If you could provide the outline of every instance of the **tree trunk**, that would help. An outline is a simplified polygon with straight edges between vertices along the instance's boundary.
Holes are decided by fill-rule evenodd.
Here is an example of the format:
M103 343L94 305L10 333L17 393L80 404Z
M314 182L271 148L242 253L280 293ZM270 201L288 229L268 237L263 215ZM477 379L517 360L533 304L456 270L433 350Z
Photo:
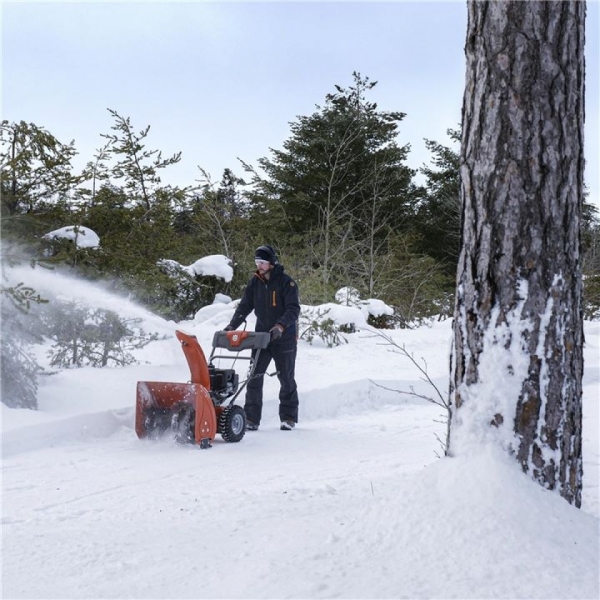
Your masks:
M581 290L580 228L583 194L584 56L585 1L469 1L468 2L467 62L466 85L463 105L461 162L462 248L458 267L450 396L452 411L449 429L448 454L457 454L485 442L496 444L515 457L532 478L548 489L555 489L570 502L580 507L582 478L581 433L582 411L583 333Z

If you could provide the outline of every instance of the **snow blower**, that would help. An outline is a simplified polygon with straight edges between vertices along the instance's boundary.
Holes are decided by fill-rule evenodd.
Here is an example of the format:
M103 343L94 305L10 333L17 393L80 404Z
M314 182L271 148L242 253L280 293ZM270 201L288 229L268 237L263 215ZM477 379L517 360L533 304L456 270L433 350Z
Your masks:
M217 432L227 442L238 442L245 436L246 418L244 408L233 403L253 376L260 352L270 343L270 334L265 332L231 331L217 331L214 335L211 353L208 362L196 336L177 330L175 334L180 342L191 372L191 380L187 383L141 381L137 383L135 428L138 438L157 438L170 431L177 441L184 443L196 443L202 448L210 448ZM248 360L249 365L246 379L240 385L238 376L233 368L226 369L216 368L212 362L217 359L233 360L232 367L237 359ZM215 354L219 349L226 349L230 354ZM252 350L251 355L240 355L244 350Z

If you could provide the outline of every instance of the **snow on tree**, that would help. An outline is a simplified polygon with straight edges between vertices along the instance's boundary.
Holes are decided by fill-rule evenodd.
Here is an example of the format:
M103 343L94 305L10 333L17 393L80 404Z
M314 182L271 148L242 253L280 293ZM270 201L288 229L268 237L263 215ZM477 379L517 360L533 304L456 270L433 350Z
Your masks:
M73 241L78 248L90 248L95 249L100 247L100 241L99 237L92 229L78 225L73 226L66 226L52 231L44 235L43 238L48 240L63 239Z
M462 246L458 269L450 395L452 405L448 451L450 456L479 450L483 444L499 445L516 459L527 473L547 489L554 489L575 506L581 505L582 459L581 451L583 342L580 229L583 194L584 58L585 2L472 1L468 3L467 60L466 86L463 106L461 164Z
M199 308L212 302L217 293L218 282L222 280L227 283L231 282L233 275L232 261L224 255L209 255L199 259L189 266L185 266L172 259L160 259L157 263L158 268L174 282L174 288L167 300L173 318L177 320L191 319Z

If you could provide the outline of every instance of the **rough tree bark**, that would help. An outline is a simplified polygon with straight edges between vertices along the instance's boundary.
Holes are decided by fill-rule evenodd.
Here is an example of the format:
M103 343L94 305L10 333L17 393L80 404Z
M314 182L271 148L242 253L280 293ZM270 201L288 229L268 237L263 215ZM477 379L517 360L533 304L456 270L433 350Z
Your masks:
M493 442L514 456L530 476L548 489L554 489L575 506L581 505L582 465L581 447L583 348L581 289L580 227L583 195L584 53L585 1L482 1L468 1L467 62L466 83L463 106L461 164L462 248L458 267L450 393L452 408L447 449L450 455L462 452L472 443Z

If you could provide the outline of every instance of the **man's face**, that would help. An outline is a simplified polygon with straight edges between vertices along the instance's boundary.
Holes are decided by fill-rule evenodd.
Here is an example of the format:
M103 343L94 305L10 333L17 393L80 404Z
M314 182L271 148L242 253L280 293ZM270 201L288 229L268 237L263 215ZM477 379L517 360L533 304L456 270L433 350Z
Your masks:
M267 273L271 270L272 266L268 261L259 260L255 260L255 263L258 271L261 275L265 275Z

